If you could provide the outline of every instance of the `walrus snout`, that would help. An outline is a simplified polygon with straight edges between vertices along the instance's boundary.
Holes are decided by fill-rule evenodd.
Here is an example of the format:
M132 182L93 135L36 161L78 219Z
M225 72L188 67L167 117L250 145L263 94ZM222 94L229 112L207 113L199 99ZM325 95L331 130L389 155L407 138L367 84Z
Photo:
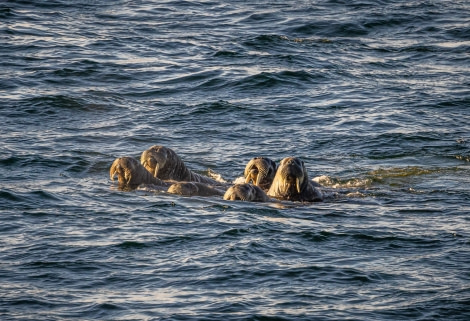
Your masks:
M131 173L135 166L137 162L136 160L130 157L118 157L112 164L110 171L110 178L113 182L116 175L120 185L129 185L132 180L132 175Z
M301 193L301 187L304 180L304 179L303 175L299 176L290 174L288 174L279 179L283 182L281 183L279 187L281 191L288 194L293 193Z

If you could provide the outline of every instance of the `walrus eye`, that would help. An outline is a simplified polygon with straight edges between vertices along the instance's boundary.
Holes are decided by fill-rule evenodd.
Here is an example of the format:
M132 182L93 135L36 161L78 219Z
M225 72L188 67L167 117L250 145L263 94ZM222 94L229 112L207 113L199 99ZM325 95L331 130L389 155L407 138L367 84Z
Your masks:
M256 175L258 174L258 169L256 168L254 168L250 170L251 174Z

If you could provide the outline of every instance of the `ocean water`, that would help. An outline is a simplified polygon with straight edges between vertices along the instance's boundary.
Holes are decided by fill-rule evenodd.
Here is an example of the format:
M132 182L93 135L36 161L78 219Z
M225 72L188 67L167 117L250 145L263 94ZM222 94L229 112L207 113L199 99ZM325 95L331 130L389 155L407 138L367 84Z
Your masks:
M156 1L25 0L0 2L0 268L0 320L470 320L470 5L468 1L371 1L367 0L281 1ZM154 143L174 149L192 170L202 174L219 175L229 183L242 175L245 164L254 156L270 157L277 162L290 155L305 161L310 177L322 183L331 196L325 202L309 204L228 202L216 197L186 197L146 191L120 191L109 179L109 166L119 156L137 156Z

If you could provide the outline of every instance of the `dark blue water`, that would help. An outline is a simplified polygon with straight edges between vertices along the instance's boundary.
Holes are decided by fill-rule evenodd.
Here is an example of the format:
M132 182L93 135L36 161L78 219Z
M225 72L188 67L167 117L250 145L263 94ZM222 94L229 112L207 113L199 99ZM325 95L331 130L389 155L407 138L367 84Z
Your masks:
M1 1L0 7L0 320L470 320L470 63L470 6L468 1L263 1L23 1ZM230 182L242 175L245 164L254 156L266 156L278 161L289 155L303 158L310 174L335 195L323 203L279 205L224 201L217 197L185 197L144 191L120 192L107 176L110 165L117 156L137 156L155 143L174 149L192 169L201 174L217 173Z

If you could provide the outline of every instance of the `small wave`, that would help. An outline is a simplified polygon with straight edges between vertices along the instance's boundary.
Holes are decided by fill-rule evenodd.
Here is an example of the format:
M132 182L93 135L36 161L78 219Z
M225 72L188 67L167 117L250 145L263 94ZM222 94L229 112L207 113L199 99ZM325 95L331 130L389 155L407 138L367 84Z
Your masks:
M442 169L432 169L424 168L416 166L408 166L401 168L381 168L374 170L369 173L373 180L377 181L381 181L388 178L395 178L425 175L433 173L438 172Z
M218 237L239 237L244 235L250 233L250 231L249 229L241 228L232 228L230 229L225 231L218 235Z
M294 71L290 70L285 70L277 72L262 72L255 75L251 75L238 80L233 83L234 86L243 90L258 91L264 88L282 87L285 88L291 86L296 86L296 88L307 87L312 84L317 82L320 80L325 78L325 75L313 73L309 71L303 70Z
M16 203L21 202L26 200L25 197L23 197L13 192L5 190L1 190L3 191L0 191L0 199L2 199L4 203L5 202L11 202Z
M369 178L351 178L343 179L332 177L326 175L322 175L314 178L312 180L320 185L339 189L342 188L360 188L369 187L373 181Z
M459 27L451 28L447 30L446 31L447 34L455 39L466 40L470 40L470 27L466 26L467 27Z
M8 204L15 208L19 206L23 208L32 208L36 209L40 205L44 205L50 202L52 204L57 205L58 202L62 200L56 193L49 192L44 190L32 190L27 192L23 192L8 190L0 191L0 199L4 201L4 205ZM42 215L44 213L40 211L38 215Z
M106 302L101 302L99 303L84 304L82 303L79 307L75 306L68 309L66 313L63 312L62 314L69 318L78 319L83 317L93 319L102 319L105 315L105 318L120 319L121 314L127 310L123 305Z
M272 43L274 44L279 42L280 41L284 41L290 39L287 37L282 35L262 34L264 35L259 35L255 37L249 39L244 42L244 45L249 46L253 46L264 45Z
M74 157L66 156L48 157L40 155L28 155L26 156L13 156L0 160L1 165L10 167L24 172L25 167L30 173L35 171L32 169L38 168L42 169L46 168L55 169L61 169L66 172L71 173L83 173L89 170L92 165L86 157Z
M0 159L0 164L3 166L15 166L20 163L24 160L23 158L14 156L12 156L2 159Z
M308 23L294 27L288 29L289 34L296 35L305 35L309 36L314 35L322 37L358 37L367 35L369 32L365 27L358 23L347 22L327 21L321 21L323 22Z
M84 97L86 96L79 97L68 95L44 95L31 98L23 99L16 104L20 106L20 110L26 113L34 115L62 115L63 110L91 112L108 112L111 107L106 104L97 103L94 97Z
M34 261L26 263L25 264L26 267L35 269L36 270L41 270L48 269L52 270L59 269L67 269L73 271L95 271L100 270L100 266L96 263L98 262L81 260L69 261L65 260L61 261L45 261L41 260L39 261Z
M133 241L125 241L123 242L118 244L117 247L123 249L139 249L147 247L147 244L141 242Z
M410 22L414 23L419 19L414 15L400 14L402 15L392 15L388 14L386 15L376 15L370 18L363 22L363 26L368 29L372 29L385 28L395 27L410 23Z
M222 175L216 172L211 169L208 169L207 172L207 176L208 176L212 178L218 182L223 183L227 183L227 182L222 176Z
M465 108L465 107L470 105L470 97L465 97L461 99L447 100L441 101L436 104L433 106L432 105L429 107L433 107L437 108L441 109L457 107L458 108Z
M300 233L300 237L303 239L313 242L322 242L328 240L329 236L330 236L333 234L326 231L315 232L309 231L301 231Z
M9 19L14 17L15 15L14 11L11 8L7 7L1 7L0 10L0 18L3 19Z
M208 114L215 114L213 113L221 114L225 114L231 112L236 112L244 109L242 106L228 102L223 100L218 101L191 106L188 106L190 111L186 111L187 115L195 115L193 116Z
M269 46L273 46L275 50L277 45L285 45L286 43L299 44L328 44L334 41L326 37L304 36L306 37L298 36L291 36L281 35L267 34L263 34L247 40L243 43L246 46L265 51Z
M245 56L240 53L235 51L225 50L218 50L214 55L214 57L226 57L230 58L237 57L242 57Z
M366 188L366 189L374 187L374 185L379 184L398 186L405 186L415 178L420 176L429 175L437 173L440 173L445 170L439 167L435 168L428 168L416 166L408 166L404 167L380 168L367 172L361 177L341 178L324 175L313 178L313 181L323 186L338 189ZM360 191L353 191L349 190L344 192L351 193L351 197L357 194L360 198L365 195Z

